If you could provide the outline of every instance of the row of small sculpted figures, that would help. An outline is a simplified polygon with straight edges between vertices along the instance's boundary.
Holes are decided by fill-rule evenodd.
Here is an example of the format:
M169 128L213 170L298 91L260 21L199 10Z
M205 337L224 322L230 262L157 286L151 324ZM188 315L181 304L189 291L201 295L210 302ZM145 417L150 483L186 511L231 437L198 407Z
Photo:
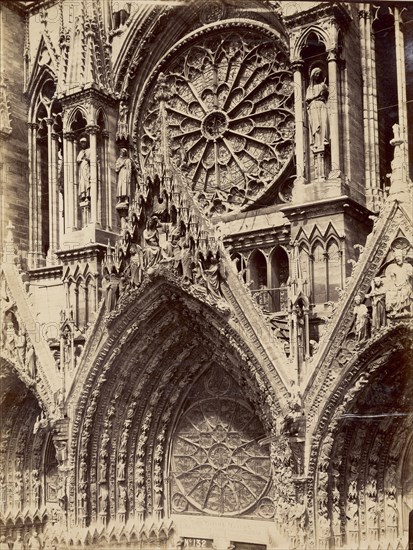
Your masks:
M400 318L411 314L413 299L413 268L411 264L403 259L402 253L395 255L395 261L389 265L386 269L384 278L379 277L375 277L372 283L370 293L366 294L365 298L369 298L371 303L371 320L367 305L363 303L362 296L358 295L355 298L354 314L355 318L354 325L354 330L357 336L358 341L362 341L366 339L370 336L370 328L377 330L387 325L389 319Z

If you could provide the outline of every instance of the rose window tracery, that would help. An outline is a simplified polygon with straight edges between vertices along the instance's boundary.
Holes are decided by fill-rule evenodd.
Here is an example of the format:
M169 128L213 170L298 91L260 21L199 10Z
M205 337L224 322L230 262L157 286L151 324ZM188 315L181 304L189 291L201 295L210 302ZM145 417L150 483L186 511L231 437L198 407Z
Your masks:
M262 424L249 405L237 395L236 385L228 375L221 371L215 371L215 376L205 377L203 381L203 391L198 394L182 416L178 425L173 442L171 467L173 480L172 510L179 513L195 511L218 515L234 515L249 511L256 506L268 489L270 477L270 461L268 448L260 446L258 442L264 436Z
M294 119L293 114L293 87L286 54L275 39L258 31L244 30L222 31L204 36L175 55L169 65L160 67L161 72L146 95L149 98L141 111L139 145L143 166L162 150L161 139L168 140L169 153L173 163L185 172L198 202L205 211L214 214L224 213L252 203L280 178L293 154ZM158 93L161 79L163 91Z

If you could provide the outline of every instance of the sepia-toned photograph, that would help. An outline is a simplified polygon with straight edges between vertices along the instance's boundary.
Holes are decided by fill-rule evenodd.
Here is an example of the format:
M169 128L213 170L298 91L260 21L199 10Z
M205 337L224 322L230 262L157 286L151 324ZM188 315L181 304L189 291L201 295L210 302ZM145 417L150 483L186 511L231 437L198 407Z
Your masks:
M413 550L413 1L203 0L0 0L0 550Z

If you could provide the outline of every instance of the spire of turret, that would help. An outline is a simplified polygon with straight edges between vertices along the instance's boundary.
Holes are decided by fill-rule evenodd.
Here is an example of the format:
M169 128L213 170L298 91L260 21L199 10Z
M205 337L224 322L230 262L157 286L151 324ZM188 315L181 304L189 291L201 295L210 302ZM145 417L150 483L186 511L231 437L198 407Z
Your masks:
M102 20L102 14L97 4L93 2L90 6L82 3L80 13L74 23L68 57L68 74L66 92L74 93L75 88L84 89L93 88L108 94L113 93L113 87L111 61L107 38Z

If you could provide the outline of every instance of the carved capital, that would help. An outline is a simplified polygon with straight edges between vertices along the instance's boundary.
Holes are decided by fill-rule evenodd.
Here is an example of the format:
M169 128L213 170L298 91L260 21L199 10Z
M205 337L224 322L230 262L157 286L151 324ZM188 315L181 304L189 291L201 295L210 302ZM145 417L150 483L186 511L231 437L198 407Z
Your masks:
M68 140L66 141L72 141L72 143L75 139L75 137L76 137L74 132L65 132L63 135L64 139Z
M98 133L100 131L100 127L97 125L88 125L86 128L86 132L90 135L94 135Z
M301 59L294 59L291 64L291 68L294 72L297 71L301 73L303 71L304 65L304 61Z
M335 48L331 48L333 49L328 50L327 55L327 61L330 62L337 62L338 56L338 50Z

